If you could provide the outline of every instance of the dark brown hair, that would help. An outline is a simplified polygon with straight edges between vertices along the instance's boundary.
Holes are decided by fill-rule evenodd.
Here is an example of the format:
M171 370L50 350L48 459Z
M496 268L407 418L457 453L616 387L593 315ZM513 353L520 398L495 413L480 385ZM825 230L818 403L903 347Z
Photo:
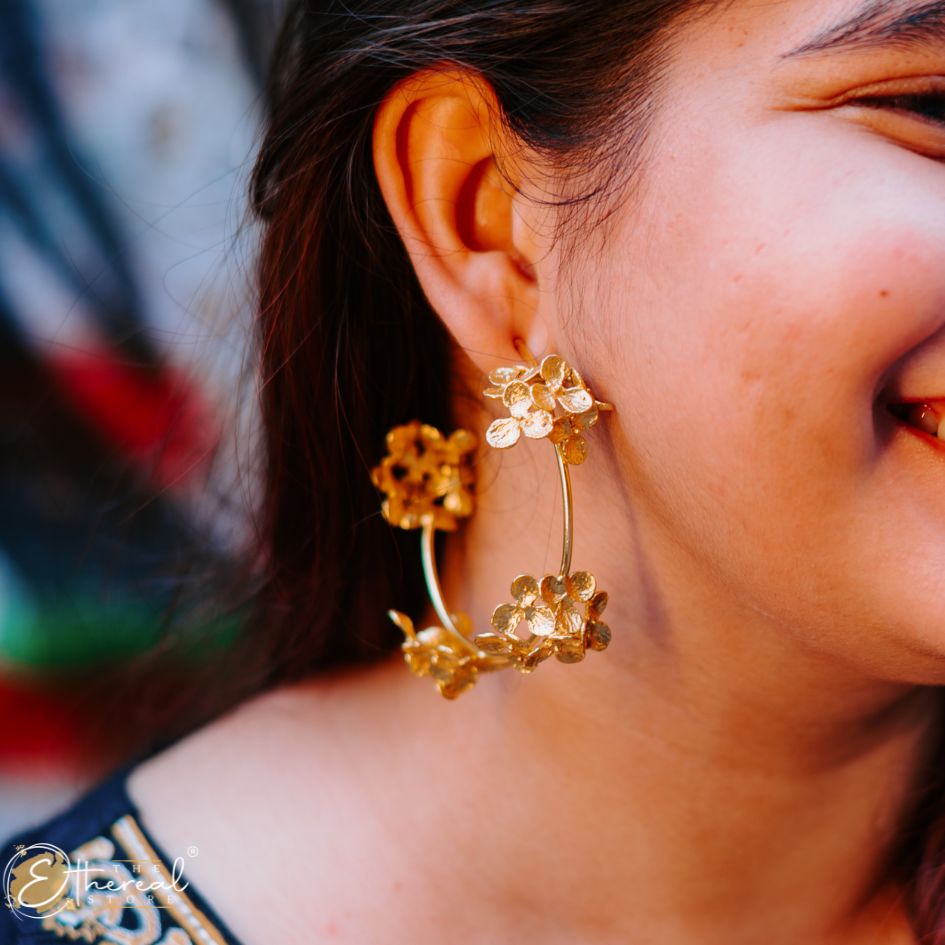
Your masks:
M336 667L371 662L398 648L403 636L385 615L387 605L418 613L427 601L413 534L390 528L379 514L379 499L367 472L381 458L386 430L415 417L451 429L450 343L442 323L428 304L378 189L370 151L375 108L396 82L416 71L450 63L483 76L495 90L504 126L569 178L591 182L559 202L568 208L603 209L606 196L625 192L637 169L651 107L659 95L660 68L679 19L718 9L725 0L504 0L351 0L340 2L291 1L275 50L268 94L268 122L252 181L253 208L264 227L258 271L257 371L262 420L262 487L255 542L239 580L250 608L243 632L213 666L204 686L167 684L165 703L180 732L254 692ZM913 813L888 867L909 891L911 909L921 941L945 945L943 873L939 866L945 828L939 816L943 794L940 749L916 786Z

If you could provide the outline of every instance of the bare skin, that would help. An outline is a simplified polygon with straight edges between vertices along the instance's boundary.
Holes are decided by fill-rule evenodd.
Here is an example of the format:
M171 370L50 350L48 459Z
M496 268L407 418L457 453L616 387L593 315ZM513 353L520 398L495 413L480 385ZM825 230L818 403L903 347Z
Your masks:
M653 943L657 945L905 945L914 941L896 890L878 876L921 762L940 731L945 660L945 463L941 454L889 422L878 394L945 397L945 130L895 110L838 102L839 95L945 73L945 43L922 52L880 47L792 58L781 55L857 9L852 0L743 0L679 33L655 122L642 184L572 268L550 237L550 214L528 198L548 185L552 172L491 125L489 87L467 73L423 73L392 91L377 112L373 153L378 181L428 297L457 342L456 375L475 393L489 370L518 360L512 339L520 334L537 354L558 351L617 409L591 431L589 460L574 471L577 568L590 570L610 595L611 647L573 667L550 660L529 677L497 673L449 704L407 671L397 653L373 669L346 672L260 696L139 766L128 784L149 828L169 851L200 847L185 872L247 945L268 942ZM515 574L553 571L560 552L560 503L551 449L530 441L501 454L482 447L477 513L449 543L443 574L447 599L484 630ZM493 415L458 396L459 419L480 433ZM497 159L524 191L516 194L493 169Z

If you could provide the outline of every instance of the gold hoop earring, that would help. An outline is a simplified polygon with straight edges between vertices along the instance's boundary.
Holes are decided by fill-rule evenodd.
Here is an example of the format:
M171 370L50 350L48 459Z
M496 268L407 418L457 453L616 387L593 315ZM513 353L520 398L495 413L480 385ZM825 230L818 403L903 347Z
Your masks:
M587 649L604 650L612 637L609 627L599 619L607 603L607 592L598 590L595 577L587 571L570 572L573 537L573 511L569 467L583 463L589 451L583 433L597 422L602 411L613 411L613 404L596 400L576 369L554 353L537 362L520 338L514 342L524 362L492 371L484 395L502 401L510 415L491 422L484 437L492 448L509 449L522 437L550 440L554 447L563 497L563 547L559 571L539 579L527 574L518 575L511 584L512 603L499 604L492 613L491 630L473 636L470 618L464 612L450 612L443 598L434 555L435 531L454 531L474 510L475 473L471 460L478 438L468 430L458 428L446 438L437 428L416 420L393 428L386 434L387 455L370 472L373 484L386 495L380 506L388 523L404 529L421 529L421 556L428 592L440 625L417 631L409 615L390 609L387 615L406 635L401 647L408 666L417 675L431 677L442 695L452 700L475 684L479 674L512 667L527 674L552 655L565 664L582 660ZM531 631L526 639L514 632L523 621Z

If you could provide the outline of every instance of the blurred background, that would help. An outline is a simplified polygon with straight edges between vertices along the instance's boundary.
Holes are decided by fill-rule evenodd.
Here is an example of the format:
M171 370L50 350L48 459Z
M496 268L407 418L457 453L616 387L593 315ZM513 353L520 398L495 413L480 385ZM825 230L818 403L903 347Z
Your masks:
M273 0L0 0L0 587L0 834L6 835L61 807L96 775L87 750L79 751L77 734L86 722L69 697L106 667L118 667L156 644L162 631L162 615L179 592L176 571L193 554L225 561L244 535L252 486L240 463L254 420L252 399L240 391L247 371L255 236L247 211L246 188L259 129L262 75L282 4ZM234 627L221 624L220 647Z

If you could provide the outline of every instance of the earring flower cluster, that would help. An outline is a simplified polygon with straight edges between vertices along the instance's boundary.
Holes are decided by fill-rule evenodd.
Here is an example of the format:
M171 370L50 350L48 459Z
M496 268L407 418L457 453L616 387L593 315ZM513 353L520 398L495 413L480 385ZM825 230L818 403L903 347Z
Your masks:
M539 581L531 575L521 575L512 582L511 591L514 602L502 604L495 608L491 621L495 632L478 634L476 644L488 653L507 657L522 672L530 672L542 661L553 655L561 662L571 663L583 660L587 647L603 651L610 641L611 633L607 624L600 620L608 599L606 592L597 591L595 578L589 572L579 571L562 578L556 575L546 575ZM518 637L515 629L524 621L530 632L527 638Z
M415 421L391 429L386 436L387 454L371 472L371 479L375 486L387 495L381 506L382 515L391 524L404 529L419 528L429 519L435 529L453 531L457 529L457 519L470 516L474 508L473 488L475 476L470 457L476 445L476 437L468 431L459 428L447 438L435 427Z
M392 620L404 633L405 639L401 646L405 661L415 675L431 677L441 695L452 700L471 687L477 681L479 666L478 654L467 648L460 648L447 630L439 626L432 626L416 632L412 619L401 611L388 611ZM454 624L460 627L462 632L469 632L469 621L465 614L453 614Z
M492 385L483 391L485 396L503 401L511 416L494 420L486 430L486 441L495 448L508 448L518 442L521 434L536 439L547 437L559 447L566 462L573 465L581 464L587 456L587 444L581 433L597 422L602 404L595 400L577 370L557 354L549 354L538 364L523 364L495 369L488 377ZM564 413L557 416L556 407L561 407Z

